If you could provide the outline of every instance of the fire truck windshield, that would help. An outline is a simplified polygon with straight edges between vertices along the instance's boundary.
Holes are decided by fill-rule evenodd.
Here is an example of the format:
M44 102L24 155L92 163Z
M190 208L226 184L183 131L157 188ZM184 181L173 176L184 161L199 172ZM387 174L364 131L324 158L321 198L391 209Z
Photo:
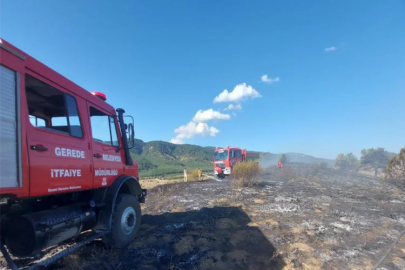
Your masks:
M224 151L219 151L215 152L214 156L214 160L216 161L227 160L228 158L228 150L222 150Z

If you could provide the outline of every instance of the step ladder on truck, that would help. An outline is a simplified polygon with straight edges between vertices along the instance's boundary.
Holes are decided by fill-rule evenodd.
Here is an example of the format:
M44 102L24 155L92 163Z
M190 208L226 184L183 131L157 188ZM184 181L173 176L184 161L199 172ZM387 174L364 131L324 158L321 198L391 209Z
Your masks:
M0 248L11 269L19 269L9 254L17 258L33 257L45 249L69 240L84 239L50 258L39 262L30 267L47 266L93 240L100 238L110 246L123 247L133 241L140 226L141 218L140 203L144 203L147 192L139 183L139 165L131 158L130 149L134 147L134 127L133 118L125 115L123 109L115 109L106 102L106 97L103 93L87 91L4 40L0 39L0 208L1 215Z

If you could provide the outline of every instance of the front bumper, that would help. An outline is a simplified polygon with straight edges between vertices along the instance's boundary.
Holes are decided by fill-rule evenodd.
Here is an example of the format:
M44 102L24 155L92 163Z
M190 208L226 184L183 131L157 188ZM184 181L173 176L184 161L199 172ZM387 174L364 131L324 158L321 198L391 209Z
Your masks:
M230 175L231 173L231 168L230 167L226 167L226 168L222 170L223 174L226 175ZM218 173L215 169L214 171L215 175L218 175Z

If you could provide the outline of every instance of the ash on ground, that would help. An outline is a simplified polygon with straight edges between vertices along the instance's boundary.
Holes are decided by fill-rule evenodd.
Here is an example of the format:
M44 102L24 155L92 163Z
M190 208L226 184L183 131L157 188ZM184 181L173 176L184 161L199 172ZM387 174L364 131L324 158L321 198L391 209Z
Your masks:
M94 243L63 259L53 267L66 270L75 269L276 269L371 269L384 255L405 229L405 186L403 182L377 179L356 174L344 173L330 169L315 169L308 166L290 165L281 169L271 168L265 171L260 185L251 188L231 189L231 180L182 183L158 187L150 191L146 203L143 207L143 223L135 242L124 250L108 250L102 244ZM405 237L401 238L378 269L405 269Z

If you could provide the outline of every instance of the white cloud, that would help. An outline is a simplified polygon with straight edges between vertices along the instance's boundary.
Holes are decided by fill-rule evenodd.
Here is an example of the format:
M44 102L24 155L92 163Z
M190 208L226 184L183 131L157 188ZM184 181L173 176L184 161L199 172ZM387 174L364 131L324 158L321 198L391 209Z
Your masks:
M175 144L183 144L185 140L198 136L209 136L214 137L220 132L217 128L208 125L207 122L213 120L227 120L231 118L230 114L220 112L211 108L207 110L198 110L192 120L188 124L177 127L174 131L177 135L170 141ZM225 102L231 103L223 110L242 110L241 102L248 99L250 99L261 97L260 93L251 86L244 83L235 86L235 88L229 93L226 89L214 99L214 103ZM232 111L232 115L236 116L236 114Z
M211 127L209 126L205 123L197 123L192 121L188 123L188 124L175 129L174 132L178 135L170 141L173 143L178 144L182 144L184 143L184 139L188 139L198 135L203 136L209 136L214 137L218 132L219 134L219 130L212 126Z
M327 52L332 52L337 50L337 47L332 46L332 47L325 48L324 51Z
M249 98L256 98L261 97L260 93L253 88L252 86L248 85L245 83L241 84L236 85L232 92L228 92L227 88L214 99L214 103L225 102L240 102Z
M267 74L266 74L262 76L261 77L261 81L264 82L271 84L275 82L279 82L280 81L279 77L273 78L275 79L269 78Z
M242 109L241 104L235 104L237 105L231 104L229 104L228 107L225 108L224 111L233 110L240 110Z
M181 140L183 139L180 139L176 137L176 138L171 139L171 143L176 144L182 144L185 143Z
M197 111L196 115L194 116L193 121L198 122L206 122L212 120L226 120L231 118L232 117L228 114L223 114L218 111L214 111L212 108L204 111L202 110Z

